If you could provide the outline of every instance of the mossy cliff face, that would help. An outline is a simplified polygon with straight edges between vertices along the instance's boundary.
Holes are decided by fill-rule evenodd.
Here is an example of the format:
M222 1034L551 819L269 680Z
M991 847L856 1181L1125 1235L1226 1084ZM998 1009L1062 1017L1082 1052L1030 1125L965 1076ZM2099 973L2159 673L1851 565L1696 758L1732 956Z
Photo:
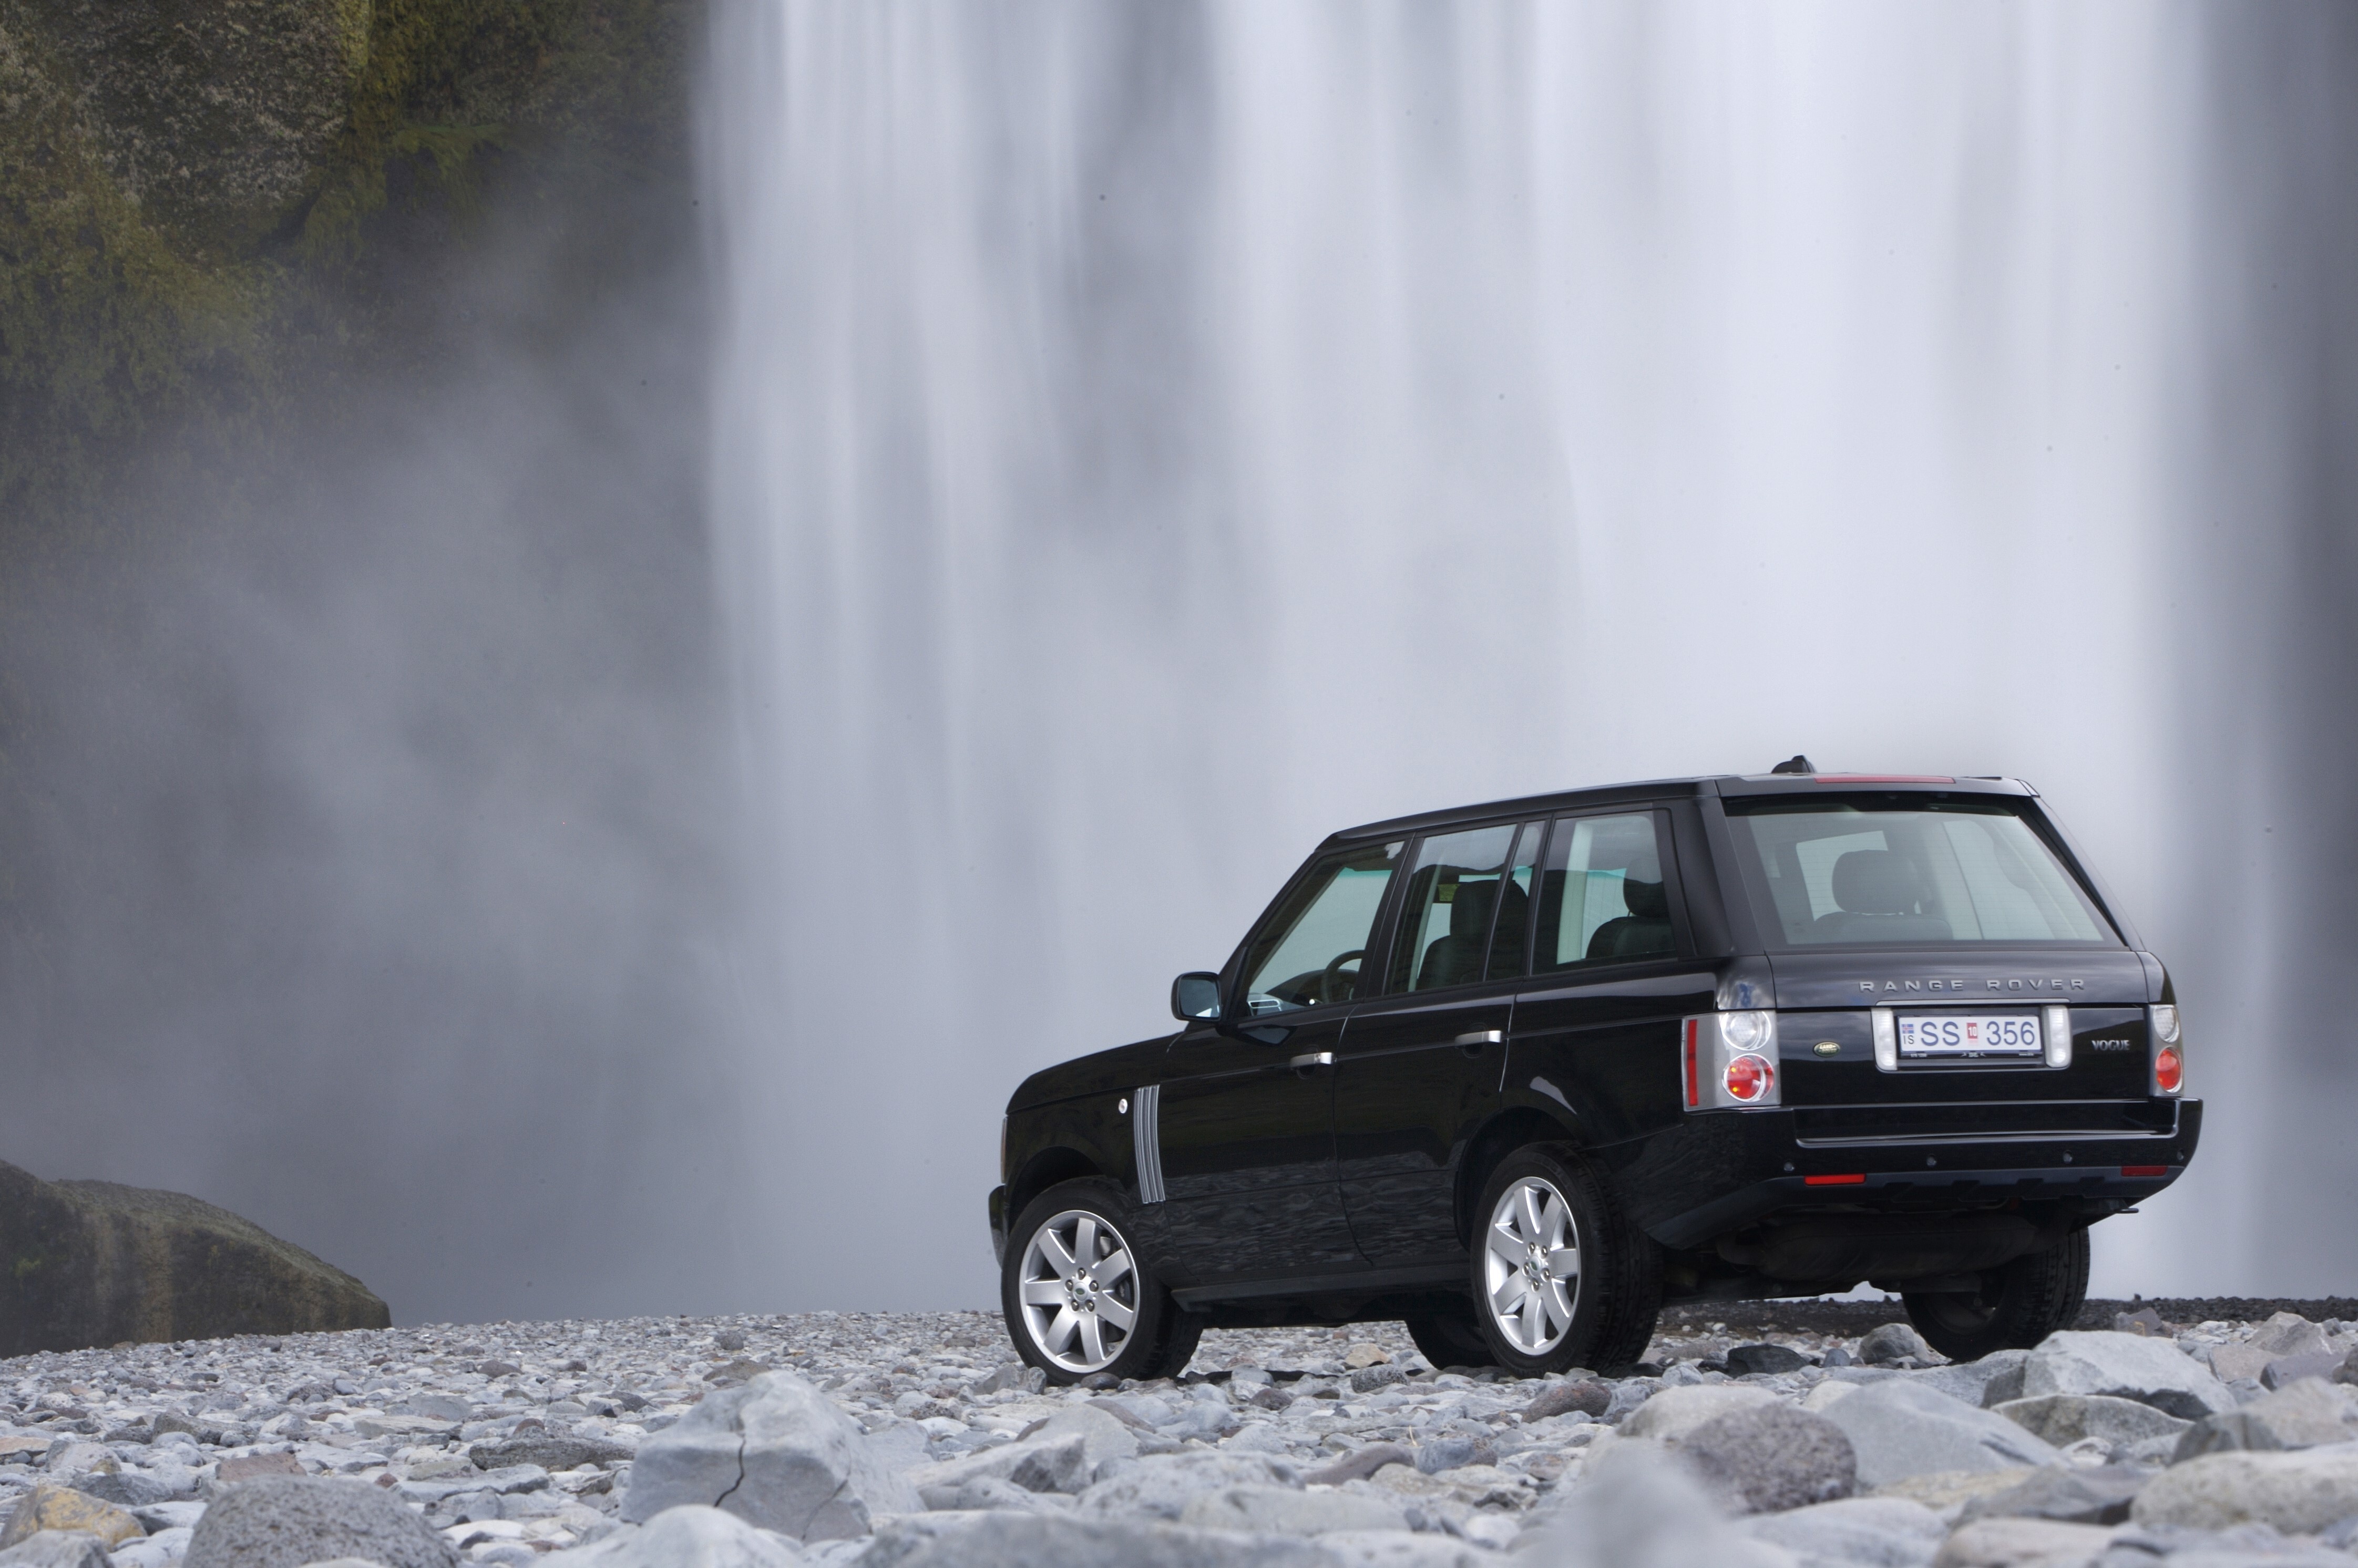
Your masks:
M45 1182L11 1165L0 1166L0 1358L103 1345L390 1326L389 1310L360 1281L224 1209L184 1195L89 1181Z
M687 61L698 18L688 0L0 0L0 521L18 533L88 509L124 455L161 425L198 424L250 436L314 380L351 374L404 329L404 291L435 286L419 252L461 248L488 209L531 207L556 187L686 179ZM398 252L397 280L374 262Z

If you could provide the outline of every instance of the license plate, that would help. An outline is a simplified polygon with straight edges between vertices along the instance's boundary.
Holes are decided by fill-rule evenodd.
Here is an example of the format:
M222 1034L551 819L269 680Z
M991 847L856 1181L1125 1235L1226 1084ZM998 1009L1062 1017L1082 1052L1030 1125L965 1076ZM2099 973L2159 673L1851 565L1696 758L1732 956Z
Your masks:
M2041 1019L2036 1015L1982 1015L1945 1014L1898 1017L1898 1050L1903 1058L2042 1058Z

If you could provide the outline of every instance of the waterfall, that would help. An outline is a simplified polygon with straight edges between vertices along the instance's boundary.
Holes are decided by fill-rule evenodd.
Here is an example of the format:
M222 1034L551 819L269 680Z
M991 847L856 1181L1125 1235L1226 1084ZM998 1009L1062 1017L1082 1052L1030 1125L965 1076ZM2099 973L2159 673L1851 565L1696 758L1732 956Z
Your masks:
M765 1154L780 1306L967 1305L995 1300L982 1223L1000 1108L1028 1070L1163 1030L1170 975L1216 965L1316 839L1357 821L1509 794L1670 774L1758 770L1800 749L1830 766L2028 777L2078 832L2157 949L2197 935L2169 844L2184 824L2163 768L2183 745L2161 600L2181 567L2174 445L2186 417L2187 43L2175 13L2142 6L1671 4L915 3L725 0L715 20L706 158L721 316L712 490L738 693L750 910L735 971L749 1055L741 1109ZM2184 1240L2185 1223L2243 1201L2216 1147L2213 1181L2098 1231L2098 1290L2217 1283L2227 1263Z

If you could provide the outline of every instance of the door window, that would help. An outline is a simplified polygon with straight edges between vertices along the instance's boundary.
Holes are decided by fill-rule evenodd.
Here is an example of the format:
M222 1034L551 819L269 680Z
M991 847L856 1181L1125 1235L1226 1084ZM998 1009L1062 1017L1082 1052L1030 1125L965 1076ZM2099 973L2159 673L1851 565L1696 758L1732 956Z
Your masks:
M1534 937L1534 970L1541 972L1581 965L1674 955L1675 947L1654 813L1639 812L1621 815L1563 819L1555 824L1541 875Z
M1521 827L1509 865L1506 889L1497 918L1487 973L1489 979L1514 978L1525 974L1531 897L1546 823L1535 821Z
M1390 966L1390 991L1419 991L1476 982L1484 978L1487 944L1504 886L1510 901L1525 897L1507 877L1517 829L1510 824L1428 837L1421 841L1412 871Z
M1348 1001L1355 997L1376 920L1405 840L1337 854L1321 860L1257 933L1246 954L1246 1002L1249 1012L1263 1015Z

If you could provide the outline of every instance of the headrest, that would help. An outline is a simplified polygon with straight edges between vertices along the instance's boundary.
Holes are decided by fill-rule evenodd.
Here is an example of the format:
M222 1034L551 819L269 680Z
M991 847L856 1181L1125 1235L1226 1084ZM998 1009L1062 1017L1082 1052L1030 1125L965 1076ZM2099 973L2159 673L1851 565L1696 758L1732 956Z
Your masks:
M1628 875L1623 881L1621 886L1624 901L1630 915L1644 919L1667 919L1668 905L1665 883L1659 881L1643 881Z
M1456 886L1451 906L1450 935L1478 943L1487 934L1498 885L1493 882L1460 882Z
M1832 875L1832 891L1836 903L1845 912L1864 914L1915 914L1920 896L1920 882L1914 864L1897 852L1887 850L1863 850L1845 853L1836 860Z

